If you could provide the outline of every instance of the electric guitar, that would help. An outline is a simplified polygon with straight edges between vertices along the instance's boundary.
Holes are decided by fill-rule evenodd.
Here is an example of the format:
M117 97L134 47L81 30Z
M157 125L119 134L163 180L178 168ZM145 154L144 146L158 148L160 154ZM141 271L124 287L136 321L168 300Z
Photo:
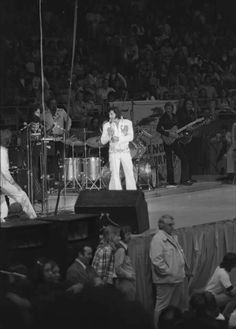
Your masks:
M174 126L170 129L165 131L170 132L174 132L179 136L175 137L161 135L164 142L168 145L171 145L177 138L182 144L186 144L190 142L192 138L192 132L202 126L206 124L210 123L211 119L206 119L203 117L201 117L191 122L184 126L179 129L178 128L177 126ZM191 128L191 130L188 130L188 128ZM197 123L198 125L194 127Z

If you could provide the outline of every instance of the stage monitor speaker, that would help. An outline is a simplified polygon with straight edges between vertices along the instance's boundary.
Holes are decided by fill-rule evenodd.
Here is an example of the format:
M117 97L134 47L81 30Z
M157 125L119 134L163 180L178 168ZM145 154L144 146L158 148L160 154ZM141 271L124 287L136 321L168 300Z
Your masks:
M110 217L113 221L121 226L126 225L130 225L134 233L141 233L149 229L149 219L148 215L147 204L142 191L112 191L102 190L98 191L92 190L85 190L80 192L75 205L75 213L80 214L90 213L95 213L99 215L102 213L109 213Z

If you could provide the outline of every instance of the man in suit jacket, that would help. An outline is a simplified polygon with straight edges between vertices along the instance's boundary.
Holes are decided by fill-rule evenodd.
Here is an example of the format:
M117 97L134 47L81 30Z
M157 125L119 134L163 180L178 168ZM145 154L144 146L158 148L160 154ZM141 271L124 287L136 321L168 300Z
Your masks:
M66 276L66 280L69 287L73 287L72 291L80 291L84 286L85 285L91 285L95 286L99 284L101 280L99 278L96 272L92 266L90 264L92 257L92 249L89 245L84 245L79 248L77 257L67 270Z

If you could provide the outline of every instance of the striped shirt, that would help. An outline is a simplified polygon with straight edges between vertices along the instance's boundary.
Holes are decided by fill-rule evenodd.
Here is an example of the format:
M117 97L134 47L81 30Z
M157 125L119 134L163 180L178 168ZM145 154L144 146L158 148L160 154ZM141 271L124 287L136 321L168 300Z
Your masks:
M103 243L99 244L96 251L92 262L92 266L95 270L100 278L106 283L113 284L113 278L115 277L114 260L114 248L109 244L107 244Z

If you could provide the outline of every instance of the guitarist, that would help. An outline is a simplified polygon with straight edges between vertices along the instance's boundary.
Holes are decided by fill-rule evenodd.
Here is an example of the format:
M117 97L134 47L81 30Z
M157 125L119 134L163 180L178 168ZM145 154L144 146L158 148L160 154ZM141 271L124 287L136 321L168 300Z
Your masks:
M184 151L183 146L179 143L178 138L178 134L174 131L176 127L178 127L177 117L174 113L174 108L172 102L167 102L164 106L165 113L161 117L156 128L157 132L161 134L163 140L164 148L166 156L167 174L167 183L170 185L176 185L174 178L174 173L172 153L173 152L178 156L181 161L181 185L192 185L192 183L189 179L189 168L188 159ZM168 137L174 141L171 143L167 143L164 137Z
M193 107L193 103L191 99L187 98L184 101L183 106L179 108L179 109L176 114L177 116L178 124L178 128L180 128L197 119L197 115ZM193 137L190 137L189 140L183 147L185 153L188 159L189 167L189 180L193 182L192 183L196 182L196 180L192 179L193 170L195 165L197 161L197 156L196 158L198 146L198 142L197 138ZM191 130L191 128L185 131L191 136L192 135Z

